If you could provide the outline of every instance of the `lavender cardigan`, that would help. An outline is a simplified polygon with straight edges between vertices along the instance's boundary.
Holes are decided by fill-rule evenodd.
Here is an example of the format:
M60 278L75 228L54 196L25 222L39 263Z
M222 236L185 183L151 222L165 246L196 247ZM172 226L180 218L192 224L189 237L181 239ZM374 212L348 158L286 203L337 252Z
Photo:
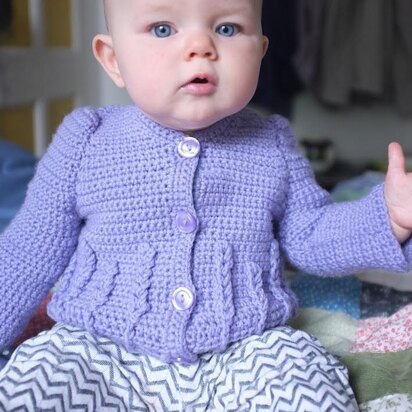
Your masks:
M164 360L191 362L201 353L224 350L229 343L284 323L296 311L296 299L284 280L282 259L286 257L296 266L313 273L339 275L370 267L378 267L401 271L409 268L409 242L402 248L391 234L381 186L361 201L333 205L327 193L316 185L308 164L297 151L295 140L286 120L278 116L264 119L247 109L191 135L196 139L187 139L184 133L167 129L149 120L134 106L78 109L65 118L37 169L22 209L0 238L0 347L4 347L14 339L41 300L63 273L60 285L49 306L49 313L55 320L80 326L96 334L109 337L133 352L148 353Z

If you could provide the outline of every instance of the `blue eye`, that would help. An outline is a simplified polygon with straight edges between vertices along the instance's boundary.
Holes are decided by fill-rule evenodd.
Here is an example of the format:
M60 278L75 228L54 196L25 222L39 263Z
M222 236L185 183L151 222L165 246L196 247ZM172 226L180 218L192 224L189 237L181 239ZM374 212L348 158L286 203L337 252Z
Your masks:
M163 24L165 23L161 24L157 24L152 27L151 32L156 36L160 38L163 38L168 37L173 34L173 30L171 26L168 24Z
M237 25L233 24L223 24L219 26L218 26L216 30L217 33L223 36L229 37L233 36L239 32L239 29Z

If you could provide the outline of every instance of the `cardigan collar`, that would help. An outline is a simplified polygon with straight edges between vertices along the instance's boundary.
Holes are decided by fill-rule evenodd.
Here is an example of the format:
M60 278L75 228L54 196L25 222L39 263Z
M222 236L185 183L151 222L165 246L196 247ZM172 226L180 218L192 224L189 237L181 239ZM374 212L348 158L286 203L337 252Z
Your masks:
M144 127L152 133L161 138L165 138L169 141L174 141L188 135L195 137L201 141L214 140L214 138L220 138L223 136L227 137L231 130L233 130L232 125L237 122L235 120L239 115L239 113L234 114L223 119L206 128L189 132L180 131L168 128L158 123L151 119L136 106L134 105L129 105L125 107L123 106L124 113L132 123L137 123L140 128Z

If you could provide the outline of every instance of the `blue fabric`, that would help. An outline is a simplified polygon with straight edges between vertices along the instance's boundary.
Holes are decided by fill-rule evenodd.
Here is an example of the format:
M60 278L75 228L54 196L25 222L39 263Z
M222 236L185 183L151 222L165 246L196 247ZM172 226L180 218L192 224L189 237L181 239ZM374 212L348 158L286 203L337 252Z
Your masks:
M36 157L18 146L0 139L0 232L4 229L10 220L12 219L23 202L25 196L27 185L33 176L36 163Z
M9 360L12 354L12 351L8 350L4 350L4 351L0 353L0 370L4 367Z
M8 360L9 359L4 358L6 357L0 356L0 369L4 367Z
M377 185L383 182L385 176L383 173L372 171L368 171L363 174L359 176L343 181L335 186L332 192L332 198L336 201L345 201L356 200L361 198L366 195Z
M327 278L319 277L303 273L298 273L291 282L292 289L297 295L300 307L312 307L319 308L335 312L343 312L357 319L360 319L360 305L362 286L362 282L354 276L350 276L339 278Z
M400 291L386 286L364 282L362 285L361 300L360 304L361 314L361 318L380 317L390 317L404 306L412 303L412 291Z

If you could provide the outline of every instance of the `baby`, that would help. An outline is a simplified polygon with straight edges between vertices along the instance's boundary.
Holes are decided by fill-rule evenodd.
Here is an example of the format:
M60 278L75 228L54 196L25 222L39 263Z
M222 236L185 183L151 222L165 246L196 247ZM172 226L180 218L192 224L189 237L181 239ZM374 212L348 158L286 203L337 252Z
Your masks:
M396 142L389 146L389 167L385 183L360 201L337 204L315 182L307 161L301 156L287 121L278 115L266 119L245 108L255 92L261 60L269 44L260 26L262 0L105 0L105 10L109 34L98 34L93 41L94 55L117 86L126 88L134 105L78 109L66 117L39 164L22 209L0 238L0 349L10 345L58 278L63 275L47 311L58 322L54 328L20 345L0 375L0 410L173 411L332 411L357 411L357 404L344 365L326 351L314 337L285 325L297 309L296 299L283 277L283 258L309 273L341 275L372 267L403 271L411 268L412 176L405 171L402 149Z

